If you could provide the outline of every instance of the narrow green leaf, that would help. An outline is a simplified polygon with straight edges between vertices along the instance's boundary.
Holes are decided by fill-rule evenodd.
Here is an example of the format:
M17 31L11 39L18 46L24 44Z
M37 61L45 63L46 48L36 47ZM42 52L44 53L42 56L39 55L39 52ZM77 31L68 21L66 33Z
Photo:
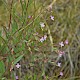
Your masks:
M14 60L13 65L14 65L21 60L24 55L20 55L17 59Z
M5 71L5 66L3 61L0 61L0 76L2 76Z
M18 28L18 26L16 22L14 21L13 20L12 27L12 33L16 32Z

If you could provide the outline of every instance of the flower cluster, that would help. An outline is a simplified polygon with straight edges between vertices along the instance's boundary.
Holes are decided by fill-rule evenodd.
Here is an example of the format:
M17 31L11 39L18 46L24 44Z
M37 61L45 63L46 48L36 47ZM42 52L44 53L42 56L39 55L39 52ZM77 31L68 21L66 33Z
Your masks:
M59 44L61 48L62 47L65 45L68 45L69 41L68 43L68 40L63 41L65 42L61 41ZM65 52L64 51L60 51L59 49L58 54L59 52L59 57L63 57L61 56L65 54ZM58 67L61 67L61 63L59 61L57 64ZM62 71L58 74L61 76L63 76L63 72Z
M68 40L63 41L65 42L61 41L59 44L62 48L64 45L68 45L69 41L68 43Z
M40 42L42 42L46 40L47 36L48 35L44 35L44 36L40 38Z

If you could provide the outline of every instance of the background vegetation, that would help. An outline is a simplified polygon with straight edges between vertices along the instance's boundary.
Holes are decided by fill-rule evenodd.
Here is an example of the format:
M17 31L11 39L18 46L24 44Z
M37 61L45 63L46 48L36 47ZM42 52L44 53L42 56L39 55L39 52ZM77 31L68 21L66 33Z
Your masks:
M0 80L80 80L80 0L0 0ZM65 42L66 40L67 42L67 43ZM45 35L45 39L44 37Z

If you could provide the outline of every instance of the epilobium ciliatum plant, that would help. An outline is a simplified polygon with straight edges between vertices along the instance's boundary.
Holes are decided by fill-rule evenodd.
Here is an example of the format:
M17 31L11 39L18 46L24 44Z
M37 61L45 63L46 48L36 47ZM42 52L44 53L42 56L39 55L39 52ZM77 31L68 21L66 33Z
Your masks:
M80 78L80 69L79 71L80 65L80 23L79 25L80 19L80 10L79 6L80 4L80 0L1 0L0 3L0 28L0 80L62 80L60 79L73 80L71 79L79 80Z

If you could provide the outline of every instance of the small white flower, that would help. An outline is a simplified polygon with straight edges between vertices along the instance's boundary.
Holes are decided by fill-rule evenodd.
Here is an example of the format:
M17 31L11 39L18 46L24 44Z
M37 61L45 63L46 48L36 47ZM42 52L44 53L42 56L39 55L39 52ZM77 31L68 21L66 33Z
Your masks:
M44 35L44 36L40 38L40 42L42 42L46 40L47 36L48 35Z
M21 66L18 62L16 65L17 68L20 68Z
M40 40L40 42L43 42L44 41L44 37L43 36Z
M48 35L44 35L44 40L46 40L47 36Z
M59 67L61 67L61 63L59 61L57 65Z
M64 45L63 41L59 43L59 44L62 48Z
M40 22L40 26L43 27L45 27L45 24L42 22Z
M54 20L54 16L50 16L51 20Z

